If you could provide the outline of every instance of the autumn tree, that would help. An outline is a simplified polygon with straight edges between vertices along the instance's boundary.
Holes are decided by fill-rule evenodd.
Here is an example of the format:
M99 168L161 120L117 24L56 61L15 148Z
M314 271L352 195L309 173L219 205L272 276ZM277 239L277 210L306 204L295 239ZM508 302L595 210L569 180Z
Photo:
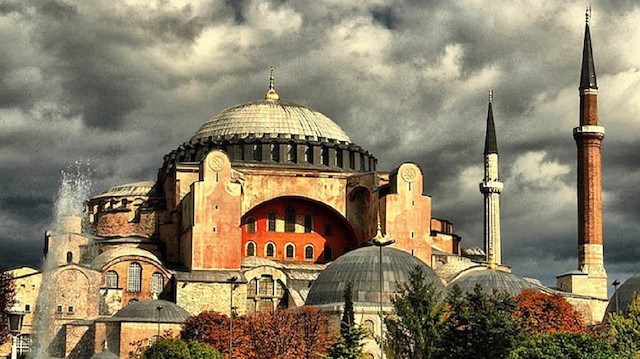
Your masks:
M223 355L219 352L206 344L196 341L192 341L188 343L180 339L162 338L164 339L159 339L146 349L142 354L141 359L223 359Z
M9 310L13 304L14 292L14 288L13 279L9 272L4 270L0 269L0 344L5 343L9 338L10 334L6 325L7 321L7 314Z
M635 295L628 308L627 313L613 314L608 317L613 342L613 346L618 353L627 358L640 359L640 295Z
M493 358L497 359L506 358L514 347L523 339L519 322L515 317L516 304L514 299L507 292L495 292L490 295L484 294L480 285L476 285L473 293L463 294L458 286L454 286L446 299L447 311L445 322L445 331L443 335L446 339L442 341L442 358Z
M584 326L581 316L561 295L555 294L547 294L532 290L526 290L519 294L515 299L517 304L516 311L516 315L523 325L524 330L530 334L537 334L549 332L569 332L576 333L583 332Z
M344 298L345 302L344 309L340 324L340 334L338 340L330 347L329 352L328 359L357 359L361 358L363 354L362 349L363 344L362 341L365 336L365 332L355 321L355 316L352 298L352 282L347 282L344 292Z
M200 341L209 345L225 355L229 356L230 318L223 314L212 311L205 311L196 316L193 316L187 319L183 326L181 334L181 338L187 341ZM241 318L235 318L233 325L233 330L232 345L234 353L233 357L238 357L240 354L240 348L246 344L246 338L243 327L245 321Z
M441 299L442 293L439 293L433 284L427 282L422 268L416 267L410 274L410 282L398 285L398 295L392 299L395 314L385 317L387 352L390 358L425 359L440 358L441 346L444 333L445 309Z

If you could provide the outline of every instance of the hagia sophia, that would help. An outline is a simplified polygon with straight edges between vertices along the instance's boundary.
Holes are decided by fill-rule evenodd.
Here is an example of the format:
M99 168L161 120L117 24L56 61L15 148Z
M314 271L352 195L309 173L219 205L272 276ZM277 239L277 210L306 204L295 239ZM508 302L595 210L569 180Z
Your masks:
M233 106L211 117L186 141L164 157L156 179L114 186L87 200L85 217L68 217L44 236L44 255L53 268L44 272L26 266L12 270L16 287L16 299L26 314L22 333L16 343L20 355L32 350L36 328L49 334L44 346L48 356L64 358L116 358L127 354L136 340L150 340L161 332L179 336L181 322L205 310L240 315L278 308L296 308L305 305L316 306L335 316L341 314L345 284L352 281L356 320L373 334L380 331L380 307L389 312L397 283L407 282L409 271L420 265L429 281L443 292L454 285L469 292L479 283L485 291L501 290L516 295L526 289L563 294L590 325L602 321L609 304L603 254L601 168L601 145L605 132L598 120L596 76L588 21L585 28L580 84L580 119L572 134L577 145L578 232L577 268L557 277L557 288L548 288L535 279L516 276L501 258L500 196L504 186L499 177L498 139L492 106L494 99L490 91L484 141L484 177L480 179L478 199L484 198L484 248L464 248L450 221L432 217L432 198L424 193L423 168L406 161L389 172L379 171L375 155L355 143L333 120L306 106L283 101L276 89L273 69L264 99ZM623 307L640 284L639 274L619 288L620 303ZM364 348L369 359L380 356L375 340L367 337ZM53 320L37 326L33 314L39 311ZM0 347L0 356L8 354L11 343ZM38 301L38 294L46 291L47 303Z

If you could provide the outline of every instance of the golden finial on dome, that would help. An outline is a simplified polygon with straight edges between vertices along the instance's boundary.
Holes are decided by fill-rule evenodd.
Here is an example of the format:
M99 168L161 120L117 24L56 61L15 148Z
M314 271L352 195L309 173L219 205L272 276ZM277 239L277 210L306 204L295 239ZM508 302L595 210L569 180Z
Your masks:
M271 67L270 72L270 78L269 89L265 97L265 99L270 100L275 100L273 101L279 100L279 96L275 90L275 86L274 69L275 68Z

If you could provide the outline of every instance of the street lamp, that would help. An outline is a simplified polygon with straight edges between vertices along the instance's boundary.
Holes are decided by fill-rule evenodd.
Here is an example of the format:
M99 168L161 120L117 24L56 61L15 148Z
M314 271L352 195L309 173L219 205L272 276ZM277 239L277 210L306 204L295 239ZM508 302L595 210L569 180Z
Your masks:
M384 323L383 300L383 271L382 267L383 263L382 258L382 248L395 243L395 239L389 239L384 235L382 234L381 229L379 217L378 218L378 226L376 236L369 241L369 243L375 246L379 247L379 292L380 326L380 348L381 352L380 357L382 359L384 358L384 329L383 331Z
M20 334L22 329L23 319L26 312L22 311L17 301L15 301L11 309L7 313L7 325L10 332L12 336L12 340L11 359L17 359L17 347L19 334Z
M234 314L233 297L233 293L234 289L238 286L237 282L238 278L237 276L232 276L228 281L230 284L230 313L229 318L230 316L229 335L229 358L232 358L233 352L232 353L233 347L233 322Z
M163 306L162 305L158 305L156 308L157 312L157 335L156 340L160 339L160 313L163 308Z
M619 284L620 286L620 281L617 279L612 283L615 289L614 294L615 298L616 310L616 314L619 314L619 304L617 291L618 287Z

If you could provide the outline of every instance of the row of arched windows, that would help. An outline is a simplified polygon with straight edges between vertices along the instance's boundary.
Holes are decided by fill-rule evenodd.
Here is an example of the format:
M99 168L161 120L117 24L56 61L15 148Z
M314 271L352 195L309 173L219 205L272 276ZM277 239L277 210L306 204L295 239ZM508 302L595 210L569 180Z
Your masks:
M275 258L276 254L276 245L272 242L268 242L264 248L264 256L270 258ZM311 260L315 259L315 247L311 244L307 244L304 248L304 260ZM286 259L294 259L296 251L295 244L291 243L286 243L284 253ZM245 253L247 257L256 256L257 250L256 242L250 241L246 245L246 249ZM324 246L323 257L325 261L329 261L333 260L333 251L331 247L327 245ZM348 246L343 249L343 255L352 249Z
M126 291L136 293L141 292L142 288L142 267L138 262L132 262L128 267ZM162 273L158 272L153 272L151 280L151 292L157 294L162 293L164 286L164 277ZM113 270L108 270L105 275L105 288L119 288L119 277L117 272Z

